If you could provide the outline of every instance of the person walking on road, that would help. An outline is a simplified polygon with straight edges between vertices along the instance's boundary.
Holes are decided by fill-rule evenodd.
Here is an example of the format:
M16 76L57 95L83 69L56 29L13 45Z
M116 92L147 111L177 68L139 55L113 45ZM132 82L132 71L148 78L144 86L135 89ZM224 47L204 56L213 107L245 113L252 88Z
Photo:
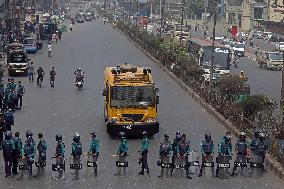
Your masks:
M34 66L32 61L28 67L28 73L29 81L32 82L33 82L34 78Z
M22 99L25 92L25 88L24 87L21 83L21 81L18 81L18 87L17 92L18 102L17 103L19 111L20 110L22 106Z
M55 69L53 66L52 69L50 72L50 82L51 88L54 88L55 76L56 74Z
M13 157L13 153L15 149L14 141L13 141L12 137L12 133L9 131L7 131L5 135L5 140L4 140L2 145L3 147L3 154L5 165L5 176L6 178L11 176L11 172Z

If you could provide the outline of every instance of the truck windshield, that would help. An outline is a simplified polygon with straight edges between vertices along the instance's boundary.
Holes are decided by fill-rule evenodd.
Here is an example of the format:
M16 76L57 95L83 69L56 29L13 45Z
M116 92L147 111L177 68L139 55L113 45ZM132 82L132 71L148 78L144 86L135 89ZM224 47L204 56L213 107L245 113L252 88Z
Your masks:
M11 57L10 62L13 63L21 63L26 62L26 58L25 54L13 54L15 55L11 55Z
M153 106L155 101L155 90L154 86L115 86L111 87L111 92L110 96L111 100L111 106L114 107L122 108L131 107L142 107Z
M220 69L228 70L229 68L229 50L225 48L215 48L214 59L214 64L213 62L214 67L216 67ZM212 50L211 52L212 47L207 47L203 52L203 60L201 64L202 67L206 69L210 68L211 65L210 65Z

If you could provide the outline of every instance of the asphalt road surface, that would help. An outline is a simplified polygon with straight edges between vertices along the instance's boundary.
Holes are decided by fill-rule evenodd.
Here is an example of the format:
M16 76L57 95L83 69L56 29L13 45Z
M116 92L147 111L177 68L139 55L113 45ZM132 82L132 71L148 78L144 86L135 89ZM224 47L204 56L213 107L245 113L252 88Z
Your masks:
M204 177L198 178L194 174L192 180L174 177L166 179L158 179L159 169L156 164L158 157L158 146L163 137L164 133L169 132L172 140L177 129L186 134L191 141L192 149L200 151L199 146L205 132L211 132L216 145L218 140L226 131L221 125L196 103L164 72L117 31L112 30L112 26L102 24L101 20L82 24L76 24L71 32L64 34L61 41L53 46L53 57L48 57L46 48L32 57L36 66L42 66L47 74L44 79L42 88L38 88L35 83L29 83L27 78L19 77L15 79L23 81L26 88L22 110L15 113L15 125L12 131L20 131L22 140L27 129L31 129L36 137L38 132L42 132L48 143L48 158L45 177L41 178L19 181L14 178L4 179L4 169L3 158L0 156L0 182L1 188L15 188L26 189L39 188L43 189L48 188L92 188L137 189L176 188L217 189L221 188L228 189L257 189L282 189L284 183L268 170L261 179L245 178L232 178L225 180L214 178L207 179ZM107 134L103 116L103 98L101 94L103 87L103 71L106 66L112 66L126 62L151 67L157 85L160 89L159 119L161 128L159 133L150 139L149 162L151 177L141 176L137 174L140 170L137 163L140 140L129 140L129 163L128 174L126 178L119 178L113 175L116 171L115 163L116 159L110 156L116 152L120 140L110 138ZM66 157L70 157L72 137L76 131L80 132L84 152L87 152L90 140L89 134L92 129L96 131L101 143L101 151L98 163L98 177L86 176L86 159L82 159L83 167L79 181L73 181L67 164L66 175L66 180L57 182L51 180L51 164L50 159L55 152L55 136L58 132L63 134L63 140L66 145ZM81 91L77 90L74 85L75 78L73 72L78 67L82 68L85 73L85 86ZM53 65L57 74L54 90L49 87L49 71Z

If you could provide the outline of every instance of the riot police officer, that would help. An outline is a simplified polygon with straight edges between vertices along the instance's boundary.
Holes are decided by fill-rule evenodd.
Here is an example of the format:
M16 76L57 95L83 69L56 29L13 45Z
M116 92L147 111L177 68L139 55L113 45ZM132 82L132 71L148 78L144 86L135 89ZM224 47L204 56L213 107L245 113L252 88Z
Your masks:
M184 157L185 159L185 164L186 176L187 178L192 179L192 178L189 174L189 169L188 156L190 152L190 142L188 141L186 141L186 136L184 133L181 137L181 139L179 143L177 148L177 152L179 157Z
M65 149L65 145L62 141L62 136L61 134L57 134L55 138L57 142L55 155L56 161L56 165L61 165L63 166L64 164ZM58 174L57 178L52 178L55 179L64 179L63 174L63 169L64 169L62 166L62 169L58 169Z
M125 134L124 132L120 132L119 137L120 135L120 143L117 151L118 161L121 162L126 162L126 158L128 151L128 141L126 139ZM121 169L119 169L117 173L116 173L113 175L122 176L120 175L121 173Z
M172 166L173 164L171 171L171 176L175 167L175 159L178 153L177 154L177 149L181 138L181 134L180 131L177 131L176 134L176 136L172 143L172 148L171 146L173 154L172 157Z
M160 144L159 152L160 158L161 163L169 163L169 157L172 150L171 148L172 146L170 141L169 140L169 135L168 133L164 135L164 139ZM162 177L164 173L164 168L161 168L161 174L157 177Z
M45 140L44 138L43 140L43 135L44 134L40 133L38 135L39 142L37 146L38 154L39 152L38 159L38 163L43 164L41 163L46 162L46 158L47 144ZM43 176L44 172L44 168L41 164L40 168L39 166L37 170L37 175L35 175L35 177L38 176Z
M253 153L255 150L256 144L258 143L259 139L259 135L261 131L259 129L255 129L254 132L254 137L251 142L250 144L250 148Z
M10 177L11 175L11 171L13 159L13 155L15 148L14 142L12 138L12 134L11 131L7 131L5 134L5 140L4 140L2 145L3 147L3 154L5 165L5 177Z
M24 145L22 150L22 154L21 154L24 159L24 165L26 165L30 167L30 171L29 169L28 172L29 177L32 176L32 165L34 162L34 158L36 150L35 147L35 143L33 143L32 137L28 137ZM20 179L22 179L24 175L25 170L24 169L21 173L19 180Z
M200 168L200 172L198 176L201 177L203 172L204 164L205 163L209 160L212 160L213 159L214 149L214 144L211 138L211 135L209 134L205 134L205 140L202 141L201 146L202 162L202 164Z
M255 143L254 152L253 150L254 155L260 155L262 158L262 163L264 163L265 157L265 155L268 149L268 145L266 141L265 140L265 134L263 132L259 132L258 141L257 139ZM263 172L264 170L264 165L262 168Z
M96 163L99 155L99 146L100 148L99 138L98 140L95 132L91 132L90 134L92 138L88 153L88 155L91 155L91 161L94 163ZM96 177L97 175L97 168L98 167L94 166L94 171Z
M248 147L248 143L246 139L246 133L244 132L240 132L238 141L236 143L235 148L236 156L237 154L235 162L246 162L246 159ZM235 166L234 165L233 170L231 176L234 176L236 173L237 167Z
M5 111L4 117L5 123L5 127L7 131L11 131L11 126L15 125L14 124L14 117L12 111L12 109L9 109L6 113Z
M76 165L80 164L80 160L82 153L82 145L80 140L80 136L78 132L77 131L73 137L73 142L71 146L72 146L71 149L71 153L73 160L74 165ZM77 168L75 168L74 177L72 180L78 180L79 178L79 169Z
M19 135L21 133L17 132L16 132L14 137L13 139L15 147L15 148L13 156L13 163L12 172L15 176L16 175L18 174L17 170L19 158L21 158L22 140L21 142L21 138L20 140Z
M145 168L148 175L149 173L149 169L147 161L148 150L149 146L149 141L147 137L147 132L145 131L144 130L142 134L143 140L142 138L141 144L140 151L139 151L141 155L141 158L139 160L139 164L142 163L141 167L141 171L139 173L140 175L144 175L144 170Z
M31 130L27 130L26 133L26 139L28 140L29 139L34 146L36 145L34 140L33 137L33 132Z
M231 136L227 134L223 137L222 137L218 145L218 155L223 155L230 156L231 158L232 154L232 151Z

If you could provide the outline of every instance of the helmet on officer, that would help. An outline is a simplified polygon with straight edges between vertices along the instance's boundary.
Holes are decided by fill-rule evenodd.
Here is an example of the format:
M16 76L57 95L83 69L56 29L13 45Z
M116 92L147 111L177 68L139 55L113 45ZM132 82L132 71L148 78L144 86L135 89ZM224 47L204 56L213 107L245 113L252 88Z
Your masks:
M78 132L77 131L73 137L73 141L75 142L79 142L80 140L80 136Z
M244 141L245 139L246 141L246 133L242 131L243 132L240 132L239 136L240 140Z
M180 138L181 137L181 133L182 132L178 131L176 133L176 138Z
M147 132L145 131L142 132L142 137L145 138L147 137Z
M12 132L11 131L7 131L5 134L5 140L9 140L12 139Z
M183 134L182 133L181 140L185 142L186 140L186 136L187 135Z
M58 141L62 141L62 135L61 134L57 134L55 138L57 142Z
M259 134L259 138L260 140L264 140L265 138L265 133L264 132L260 132Z
M78 68L77 71L82 71L82 69L80 68Z
M257 138L258 138L260 133L260 128L259 130L258 128L254 130L254 137Z
M209 134L205 134L205 141L207 142L211 141L211 135Z
M229 131L227 132L226 133L224 137L225 142L227 143L231 141L231 132Z
M33 136L33 134L31 130L27 130L26 133L26 138L29 138Z
M91 132L90 134L92 138L95 138L96 136L96 132Z
M125 139L125 133L124 132L120 132L119 135L120 139Z
M167 134L164 134L164 138L165 140L169 140L169 133L165 133Z

